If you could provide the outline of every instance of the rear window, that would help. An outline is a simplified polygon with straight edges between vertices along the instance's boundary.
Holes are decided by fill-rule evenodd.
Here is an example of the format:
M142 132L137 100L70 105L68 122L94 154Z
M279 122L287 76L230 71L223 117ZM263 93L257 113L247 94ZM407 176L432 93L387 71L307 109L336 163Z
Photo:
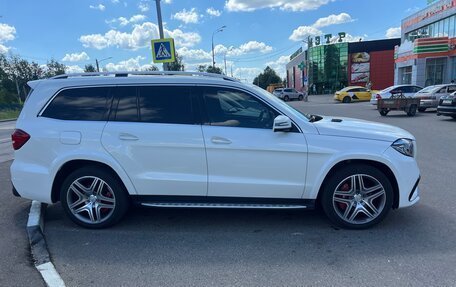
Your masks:
M42 114L43 117L65 120L106 121L110 102L109 94L110 88L106 87L94 87L92 88L83 88L67 89L58 93Z

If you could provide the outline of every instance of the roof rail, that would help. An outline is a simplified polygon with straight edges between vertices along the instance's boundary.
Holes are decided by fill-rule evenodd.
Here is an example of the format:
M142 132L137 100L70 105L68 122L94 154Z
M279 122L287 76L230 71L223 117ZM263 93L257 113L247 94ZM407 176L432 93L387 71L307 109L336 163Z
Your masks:
M74 73L58 75L49 79L64 79L80 77L92 77L101 76L122 77L126 77L138 75L141 76L198 76L216 78L222 79L230 81L234 81L239 82L239 80L232 77L229 77L225 75L218 74L212 73L194 72L172 71L119 71L115 72L98 72L78 73Z

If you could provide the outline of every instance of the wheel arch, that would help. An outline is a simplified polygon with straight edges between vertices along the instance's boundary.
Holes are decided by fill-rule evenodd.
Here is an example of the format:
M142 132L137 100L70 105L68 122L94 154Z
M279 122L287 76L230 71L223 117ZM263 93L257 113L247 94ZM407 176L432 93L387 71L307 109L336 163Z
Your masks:
M394 174L392 170L384 163L372 160L360 159L350 159L348 160L344 160L339 162L332 167L330 169L326 174L321 184L318 192L317 201L317 205L319 205L321 201L321 197L323 189L329 178L332 173L336 172L344 166L352 164L364 164L372 166L378 169L385 174L385 176L389 179L391 184L393 188L393 203L392 208L394 209L398 208L399 204L399 188L398 183Z
M83 159L74 159L66 162L60 167L55 176L52 185L51 195L51 199L53 203L60 201L60 192L59 188L63 183L66 177L72 172L80 168L88 166L95 166L106 170L112 174L121 183L123 188L130 194L129 190L126 185L124 181L119 175L112 167L105 163L99 161Z

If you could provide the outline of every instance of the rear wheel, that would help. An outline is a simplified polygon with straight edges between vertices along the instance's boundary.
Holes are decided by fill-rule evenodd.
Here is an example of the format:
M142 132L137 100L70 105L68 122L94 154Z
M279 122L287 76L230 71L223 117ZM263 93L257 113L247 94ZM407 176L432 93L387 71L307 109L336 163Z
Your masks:
M389 110L387 109L381 109L379 112L381 116L386 116L389 112Z
M108 227L116 223L123 217L127 210L129 205L129 199L126 191L125 191L121 182L109 172L94 166L87 166L79 169L70 174L65 180L62 186L60 196L62 205L69 218L78 225L88 228L103 228Z
M342 101L344 103L350 103L351 102L351 98L349 96L345 96Z
M407 113L408 116L415 116L417 111L417 106L415 105L411 105L408 110Z
M382 221L391 208L393 200L393 189L389 180L381 171L374 167L362 164L350 165L339 170L328 179L323 187L322 202L323 209L330 220L337 225L343 227L353 229L362 229L370 227Z
M418 108L418 111L421 112L425 112L426 110L426 108L420 108L422 107Z

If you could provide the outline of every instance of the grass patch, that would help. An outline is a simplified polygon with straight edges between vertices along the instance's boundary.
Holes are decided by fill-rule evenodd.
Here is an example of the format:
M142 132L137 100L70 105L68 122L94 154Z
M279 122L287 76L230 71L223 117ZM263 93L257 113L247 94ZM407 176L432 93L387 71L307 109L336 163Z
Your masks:
M20 112L20 110L0 110L0 120L9 119L14 119L18 117Z

